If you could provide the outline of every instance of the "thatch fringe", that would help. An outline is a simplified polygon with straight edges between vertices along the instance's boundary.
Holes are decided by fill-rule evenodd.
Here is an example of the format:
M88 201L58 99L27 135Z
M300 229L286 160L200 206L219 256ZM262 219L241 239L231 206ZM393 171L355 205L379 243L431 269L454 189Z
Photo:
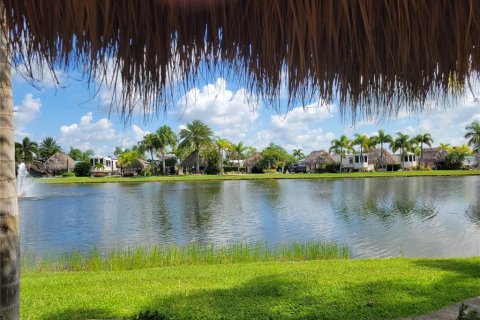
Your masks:
M306 103L319 97L329 102L338 95L342 112L350 110L353 117L395 114L402 105L411 111L421 110L428 98L444 99L449 92L459 93L469 86L469 78L478 78L480 67L480 0L272 0L268 1L250 0L234 1L212 0L193 1L187 0L89 0L2 0L6 11L6 24L14 63L27 65L28 76L33 76L32 67L45 64L50 68L82 67L90 83L100 78L121 88L120 96L116 97L120 111L128 115L138 103L146 113L170 106L177 79L185 90L194 84L199 72L209 75L221 73L275 105L282 84L288 89L289 107L299 102ZM107 74L110 64L114 74Z

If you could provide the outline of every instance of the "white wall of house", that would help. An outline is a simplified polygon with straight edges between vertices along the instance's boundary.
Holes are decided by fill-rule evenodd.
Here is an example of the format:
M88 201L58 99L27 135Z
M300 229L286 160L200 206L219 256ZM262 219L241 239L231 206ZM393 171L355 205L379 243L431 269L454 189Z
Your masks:
M403 168L407 170L410 170L418 167L418 161L417 156L413 153L409 152L404 155L393 155L396 161L396 164L402 165L403 163Z
M114 158L110 157L100 156L91 156L90 159L91 169L92 173L100 173L98 172L104 173L108 175L117 174L119 170L118 165L118 160ZM95 168L95 167L98 163L103 164L103 168Z
M374 165L372 164L368 164L368 155L364 154L361 156L358 154L354 155L346 155L346 157L342 159L342 168L347 169L362 171L373 171L374 169Z
M476 155L471 155L473 156L468 156L463 160L462 165L465 169L472 169L477 168L478 164L478 159Z

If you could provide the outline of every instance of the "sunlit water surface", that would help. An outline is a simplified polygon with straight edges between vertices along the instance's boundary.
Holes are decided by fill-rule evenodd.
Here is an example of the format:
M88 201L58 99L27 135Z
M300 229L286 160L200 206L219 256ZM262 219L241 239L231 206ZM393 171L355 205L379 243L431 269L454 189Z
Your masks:
M385 178L322 180L282 180L158 183L49 185L38 184L32 194L20 198L21 247L28 253L62 252L77 250L120 248L166 244L209 243L222 244L259 241L271 244L307 241L335 241L348 245L354 257L421 256L465 256L480 255L480 176L465 177Z

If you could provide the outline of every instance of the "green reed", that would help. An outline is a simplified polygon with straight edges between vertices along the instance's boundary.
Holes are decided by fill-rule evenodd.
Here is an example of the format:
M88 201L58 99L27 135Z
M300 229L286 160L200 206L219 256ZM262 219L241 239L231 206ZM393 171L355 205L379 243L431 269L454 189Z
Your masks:
M116 271L171 266L192 265L259 262L274 261L295 261L345 259L349 259L349 249L343 245L339 245L335 242L308 242L285 244L280 244L272 247L265 243L235 243L224 246L216 246L212 244L203 245L194 243L183 246L163 246L141 247L122 249L112 249L102 253L96 247L90 251L79 251L57 255L49 254L38 257L25 253L22 258L23 272L79 271Z

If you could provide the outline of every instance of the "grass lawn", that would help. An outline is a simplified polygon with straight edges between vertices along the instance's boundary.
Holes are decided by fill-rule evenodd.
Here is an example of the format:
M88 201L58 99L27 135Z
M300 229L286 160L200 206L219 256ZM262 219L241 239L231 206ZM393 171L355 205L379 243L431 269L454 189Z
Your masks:
M176 176L131 177L65 177L42 179L35 180L44 183L53 183L57 184L68 183L96 183L119 182L178 181L204 181L227 180L245 180L268 179L320 179L343 178L387 177L433 176L453 176L476 175L480 175L480 170L434 170L430 171L407 171L385 172L365 172L322 174L251 174L229 175L198 175Z
M480 295L480 258L448 259L416 259L396 258L392 259L308 261L302 262L273 262L179 266L123 271L71 272L28 272L22 274L21 311L22 319L79 319L129 317L143 310L157 310L170 319L389 319L425 313L464 299ZM371 301L373 306L366 305Z

